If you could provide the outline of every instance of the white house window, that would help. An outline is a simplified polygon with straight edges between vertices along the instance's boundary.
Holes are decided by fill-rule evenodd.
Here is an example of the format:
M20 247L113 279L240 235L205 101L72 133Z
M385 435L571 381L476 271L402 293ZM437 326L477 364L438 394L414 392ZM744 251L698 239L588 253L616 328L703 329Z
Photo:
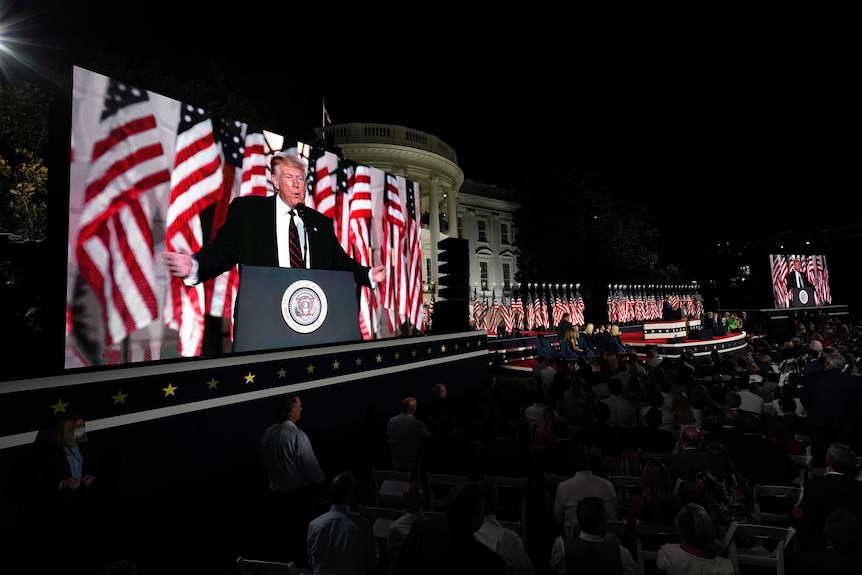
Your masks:
M511 286L511 265L507 262L502 263L503 285L505 287Z
M500 228L501 234L501 244L510 244L509 235L509 227L508 223L502 222Z
M478 241L484 242L488 242L487 235L487 222L481 219L477 219L477 223Z
M488 262L482 261L479 262L480 270L481 289L484 290L488 289L489 285L488 278Z

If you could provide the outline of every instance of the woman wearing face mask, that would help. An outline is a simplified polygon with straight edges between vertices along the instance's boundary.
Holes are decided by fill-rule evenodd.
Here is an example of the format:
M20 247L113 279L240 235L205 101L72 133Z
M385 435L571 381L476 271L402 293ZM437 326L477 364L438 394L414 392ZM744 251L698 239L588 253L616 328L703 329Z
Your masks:
M88 448L87 437L84 418L74 414L64 414L57 422L51 435L51 445L47 447L41 458L38 482L43 493L43 502L62 507L70 511L88 511L81 506L90 507L94 496L94 487L96 479L96 459Z
M74 573L94 572L97 556L97 547L91 543L102 539L95 534L100 530L100 507L97 495L97 457L88 443L84 417L72 414L64 414L56 423L51 433L50 441L39 453L37 475L37 486L41 493L36 503L41 509L41 517L66 517L75 522L76 528L89 534L87 538L77 542L73 558L62 554L65 559L60 560L65 571L71 569Z

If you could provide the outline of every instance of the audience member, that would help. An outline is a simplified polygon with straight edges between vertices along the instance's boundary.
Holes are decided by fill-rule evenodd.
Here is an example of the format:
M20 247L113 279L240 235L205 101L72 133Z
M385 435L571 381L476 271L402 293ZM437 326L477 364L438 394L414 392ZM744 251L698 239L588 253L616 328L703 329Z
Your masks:
M448 395L448 390L445 384L441 383L437 383L432 388L430 397L422 403L417 415L426 425L429 430L432 429L437 419L447 413L451 412L454 408L453 402Z
M419 444L431 434L422 420L416 418L417 400L413 397L405 397L402 402L401 413L392 416L387 423L387 434L393 466L397 469L405 469L416 470L419 460Z
M581 426L581 441L588 447L600 450L603 457L617 457L621 452L623 443L621 429L609 424L611 413L610 408L606 403L599 401L594 408L592 421Z
M709 432L703 439L703 448L714 442L720 442L731 452L735 452L736 448L742 435L740 413L728 406L719 413L718 419L719 427Z
M656 560L656 569L658 573L669 575L689 575L693 573L715 575L733 575L737 573L731 560L722 554L721 543L718 539L715 526L709 514L704 507L695 503L688 503L676 515L674 522L681 539L681 543L666 543L659 548Z
M798 529L803 548L817 550L825 549L826 543L824 532L825 520L833 510L841 508L846 509L858 518L862 517L862 482L856 480L857 464L857 454L847 445L833 442L828 448L825 455L826 471L822 476L815 475L805 482L803 497L795 514L798 524Z
M786 561L787 574L792 575L808 575L812 573L818 573L836 575L857 575L862 556L862 549L859 544L862 539L862 525L859 518L846 509L839 508L832 511L825 520L824 536L826 543L825 549L804 549L793 552L792 560Z
M581 573L622 573L626 575L635 575L638 571L635 561L630 551L614 538L606 539L608 520L614 516L608 512L605 500L599 496L587 496L582 498L577 507L577 533L560 535L555 539L551 553L551 568L554 572L562 574Z
M469 575L473 574L490 575L506 575L506 565L502 557L477 540L475 534L484 522L484 508L482 491L478 483L468 482L451 487L448 493L445 518L414 522L399 556L400 575Z
M795 467L784 446L769 440L763 432L763 428L760 417L753 413L746 413L742 416L741 427L743 433L732 455L737 470L754 484L769 485L789 485L795 473Z
M533 379L537 382L537 386L546 391L553 381L556 370L547 363L547 357L541 355L537 357L536 363L532 368L531 372Z
M428 520L428 516L424 514L425 500L424 490L419 482L411 482L405 489L403 494L405 509L404 513L389 525L387 537L387 548L388 570L389 575L397 575L400 571L399 559L404 542L408 536L414 522Z
M690 400L692 408L700 411L702 418L707 417L717 417L719 409L715 402L710 398L709 392L706 386L702 384L696 384L692 386L690 394Z
M699 500L707 510L715 522L719 538L724 538L730 525L734 521L741 523L751 523L753 508L753 486L747 478L736 470L731 455L721 442L713 441L705 447L707 458L706 469L697 473L694 478Z
M506 565L506 573L510 575L532 575L535 571L519 534L501 524L497 519L497 514L499 506L499 495L497 486L492 479L484 478L479 482L482 489L484 508L484 521L479 529L475 534L476 539L502 558Z
M812 462L815 467L822 466L827 446L834 441L854 446L859 443L862 417L862 379L845 373L846 360L840 352L833 352L825 355L823 372L804 376L804 384L797 394L805 407L811 433L811 450Z
M334 476L329 486L329 494L332 504L329 510L315 518L308 524L307 543L310 565L316 575L330 574L335 575L370 575L377 567L379 559L373 528L369 520L352 511L350 505L354 502L357 484L353 474L347 470Z
M671 524L682 505L682 501L674 492L674 487L668 468L661 460L653 459L646 461L643 466L643 486L640 492L635 491L629 497L629 511L626 527L626 541L634 543L635 528L638 523L661 524Z
M570 320L570 314L566 311L562 316L560 321L556 326L558 341L562 342L564 339L567 331L573 330L574 327Z
M706 454L701 448L702 435L698 428L688 427L681 433L681 448L671 456L668 462L668 468L673 481L680 479L686 482L694 483L698 473L706 470ZM691 500L696 497L696 493L681 492L681 497L686 500Z
M325 487L326 478L306 433L297 427L303 409L300 397L296 394L288 394L279 398L277 405L277 422L265 430L260 441L260 454L268 485L269 499L266 516L271 522L264 532L273 539L270 543L273 547L270 551L277 560L292 561L301 566L308 565L306 542L308 524L317 514L317 505Z
M691 426L700 427L702 423L702 415L700 411L693 408L687 395L683 392L677 392L673 394L671 409L674 419L674 428L681 430Z
M631 430L637 448L652 453L671 453L675 448L675 442L673 433L669 430L661 427L662 421L662 413L660 409L652 406L650 406L644 417L644 425Z
M574 475L558 484L552 508L554 517L566 536L573 537L578 523L577 509L580 501L585 497L594 496L602 497L608 516L616 520L618 516L618 499L615 487L610 481L592 473L590 465L590 458L585 445L572 445L571 456L572 466L575 471Z
M610 395L599 402L609 406L610 414L609 425L625 429L631 428L637 425L638 421L637 416L637 409L634 403L626 399L622 395L623 387L620 379L614 377L609 380L609 387Z

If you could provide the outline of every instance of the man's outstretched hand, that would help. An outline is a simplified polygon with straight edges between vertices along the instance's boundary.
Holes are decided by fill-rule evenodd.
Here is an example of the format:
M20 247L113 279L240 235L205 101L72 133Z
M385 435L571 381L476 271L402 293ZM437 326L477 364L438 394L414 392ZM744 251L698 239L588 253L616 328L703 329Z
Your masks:
M192 256L188 254L175 252L165 252L163 253L165 263L170 274L175 277L184 278L188 277L192 270Z
M372 268L371 273L371 278L374 282L379 283L383 282L386 278L386 271L385 266L376 266Z

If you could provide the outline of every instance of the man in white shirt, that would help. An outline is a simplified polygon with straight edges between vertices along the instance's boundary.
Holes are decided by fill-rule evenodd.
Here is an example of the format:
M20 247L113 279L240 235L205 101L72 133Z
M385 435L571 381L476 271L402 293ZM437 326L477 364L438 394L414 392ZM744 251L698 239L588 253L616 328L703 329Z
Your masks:
M610 518L617 519L618 515L618 501L616 489L610 481L594 474L590 470L590 462L588 453L584 445L577 445L572 447L571 455L572 465L575 470L574 476L558 484L553 506L553 514L557 524L563 526L563 532L567 537L572 537L578 522L577 514L578 502L588 496L597 496L602 498Z
M507 575L533 575L534 571L530 558L527 554L519 534L500 524L496 517L498 505L498 490L496 485L492 480L486 478L480 481L482 489L485 512L483 524L474 535L477 540L502 557L506 565Z

